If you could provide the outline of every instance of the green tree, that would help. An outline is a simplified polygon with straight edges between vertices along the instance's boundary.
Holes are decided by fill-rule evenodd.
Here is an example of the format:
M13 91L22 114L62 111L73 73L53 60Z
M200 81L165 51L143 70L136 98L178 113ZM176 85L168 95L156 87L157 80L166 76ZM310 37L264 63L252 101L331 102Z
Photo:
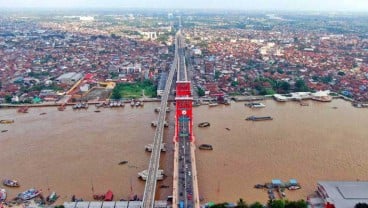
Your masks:
M248 207L251 208L263 208L264 207L260 202L256 202L252 204Z
M272 208L285 208L285 202L282 200L270 200L268 204L269 207Z
M307 203L303 200L300 200L296 201L285 201L285 208L307 208Z
M354 208L368 208L368 204L366 203L360 203L356 204Z
M309 91L309 89L306 85L304 80L302 79L298 79L295 83L295 90L299 92L308 91Z
M237 203L237 208L248 208L248 206L245 201L241 198L240 198Z
M116 87L115 87L112 92L111 98L114 99L121 99L122 97L121 92L120 94L120 89Z
M285 81L281 81L280 86L281 90L285 93L289 92L290 88L290 84L289 83Z
M201 97L205 95L205 92L202 88L198 87L197 88L198 97L199 95Z
M5 95L5 102L7 103L11 103L12 97L11 95Z

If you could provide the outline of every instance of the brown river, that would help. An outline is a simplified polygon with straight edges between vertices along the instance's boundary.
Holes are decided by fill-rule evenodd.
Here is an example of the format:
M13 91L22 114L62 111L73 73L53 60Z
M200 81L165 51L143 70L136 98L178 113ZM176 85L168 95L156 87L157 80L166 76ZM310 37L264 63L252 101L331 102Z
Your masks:
M197 144L205 143L212 144L214 151L197 150L196 154L200 196L206 201L222 202L227 201L236 202L240 197L248 202L267 201L266 191L252 188L255 184L269 182L276 178L285 181L295 177L303 188L299 190L286 192L287 198L292 200L305 198L314 191L317 180L367 180L368 164L368 132L366 127L368 123L368 110L353 108L350 103L342 100L335 100L330 103L323 103L308 101L309 106L301 106L297 103L278 103L272 100L266 100L266 108L258 109L250 109L241 102L225 106L210 107L202 106L195 108L194 114L195 134ZM63 112L58 111L56 107L32 108L25 114L17 113L15 109L0 109L0 119L14 119L14 124L0 124L0 131L9 130L0 134L0 178L14 178L21 182L21 188L7 189L10 199L20 192L32 187L41 189L45 196L54 190L62 196L57 202L70 201L72 195L85 200L92 200L93 193L101 194L110 189L114 192L114 200L127 199L136 194L141 198L144 190L144 182L137 178L137 173L148 168L150 154L144 151L144 146L152 142L155 130L149 125L158 115L153 111L160 103L146 103L144 107L132 108L128 105L120 109L103 109L98 113L94 112L96 107L92 106L87 110L73 111L70 106ZM174 128L174 111L168 114L170 127L166 129L165 141L168 145L168 152L161 154L161 167L168 177L157 185L169 185L171 188L158 188L156 199L163 199L172 194L172 174L173 164L172 139ZM250 115L265 116L272 116L275 120L254 122L243 120ZM204 121L211 122L211 127L198 129L197 124ZM122 160L128 161L127 165L117 165Z

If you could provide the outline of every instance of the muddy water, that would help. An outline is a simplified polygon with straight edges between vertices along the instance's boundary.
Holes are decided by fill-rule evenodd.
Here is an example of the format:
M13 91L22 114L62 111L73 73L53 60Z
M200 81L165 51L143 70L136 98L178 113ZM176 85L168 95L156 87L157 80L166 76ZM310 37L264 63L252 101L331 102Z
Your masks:
M213 145L214 151L196 151L200 195L207 201L235 201L241 197L249 202L257 200L263 202L268 199L265 191L254 189L255 184L268 182L275 177L284 181L294 177L303 185L301 190L286 193L289 199L304 198L314 191L317 180L367 180L368 162L368 132L365 127L368 122L368 109L358 109L351 107L350 103L340 100L336 100L330 103L321 103L309 101L309 106L301 106L296 103L278 103L271 100L263 102L268 106L262 109L250 109L242 103L234 103L229 106L210 107L206 106L195 108L195 127L199 122L208 121L212 124L209 128L195 128L195 132L197 144L208 143ZM22 186L17 189L7 189L11 198L19 192L32 187L42 189L45 194L52 190L62 195L60 202L70 199L73 194L86 200L92 200L92 193L103 193L110 189L114 192L116 200L136 194L141 197L145 184L137 178L137 172L147 168L150 155L144 151L144 146L152 142L154 131L149 124L158 116L153 111L160 103L148 103L142 108L102 109L100 113L94 113L95 106L91 106L88 110L73 111L70 107L62 113L53 108L31 108L27 114L18 114L15 109L0 109L0 119L14 119L15 123L8 125L0 125L0 130L9 130L0 134L0 178L17 178ZM165 139L169 150L161 156L161 164L168 176L161 184L170 185L169 189L159 189L156 198L164 199L172 192L172 147L173 125L167 129ZM245 116L258 115L272 116L275 120L258 122L245 121ZM170 124L173 124L174 113L169 113ZM127 160L129 164L117 165L121 160Z
M315 190L317 180L367 180L368 164L368 133L367 129L368 119L368 110L353 108L350 103L340 100L335 100L330 103L321 103L309 101L309 106L301 106L297 103L280 103L270 100L264 102L267 106L262 109L251 109L240 103L226 107L222 106L210 108L203 106L195 110L196 121L209 121L212 125L207 129L195 128L197 143L208 143L213 145L214 150L210 152L197 150L197 167L199 174L198 179L201 193L205 200L212 200L216 202L227 201L237 201L240 197L249 202L257 200L263 202L267 201L266 191L258 190L253 188L254 184L268 182L276 178L285 181L295 177L300 183L303 189L296 191L286 191L287 197L292 200L304 198ZM272 116L275 120L254 122L243 120L250 115L267 116Z
M100 113L93 112L96 107L92 106L87 110L73 111L69 106L63 113L54 108L30 108L29 113L25 114L16 113L16 109L0 109L0 119L14 119L15 123L7 125L0 125L0 130L9 130L0 134L0 178L14 178L20 181L21 187L17 189L8 189L10 199L19 192L32 187L42 189L46 196L51 190L61 194L61 200L70 200L73 194L86 200L91 200L93 193L105 193L109 188L114 192L115 200L126 199L136 194L141 198L144 190L144 182L137 178L137 172L147 169L150 154L144 151L144 146L153 141L154 129L149 125L157 116L153 109L160 103L150 103L141 108L131 108L129 105L120 109L101 109ZM161 156L162 166L166 167L168 177L162 184L172 184L172 152L169 145L169 151ZM173 191L169 189L161 189L157 194L157 198L164 198ZM166 131L166 139L171 143L173 127ZM124 165L117 164L124 160L129 162Z

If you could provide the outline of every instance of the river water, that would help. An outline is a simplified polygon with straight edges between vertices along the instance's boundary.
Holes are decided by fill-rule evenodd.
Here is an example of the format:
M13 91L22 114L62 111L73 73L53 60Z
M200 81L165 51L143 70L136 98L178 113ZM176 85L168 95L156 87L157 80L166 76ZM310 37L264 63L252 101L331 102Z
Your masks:
M365 127L368 122L368 110L353 108L350 103L340 100L335 100L330 103L309 102L309 106L301 106L297 103L279 103L268 99L264 109L250 109L242 103L233 103L229 106L219 106L215 107L201 106L194 109L195 134L197 144L208 143L214 147L213 151L196 150L200 196L206 201L220 202L225 201L237 201L240 197L249 202L258 201L267 202L266 191L254 189L255 184L268 182L276 178L285 181L295 177L302 186L301 190L286 192L287 198L293 200L303 198L314 192L317 180L367 180L368 164L368 132ZM136 194L142 198L145 183L137 178L137 173L148 168L150 154L144 151L144 146L152 141L155 131L149 124L158 116L153 111L160 103L147 103L141 108L102 109L100 113L93 112L96 107L92 106L87 110L73 111L69 106L63 113L53 107L41 108L31 108L27 114L16 113L16 109L0 109L0 119L14 119L14 124L0 125L0 130L9 130L0 134L0 178L14 178L20 181L22 187L15 189L7 189L10 199L18 193L32 187L41 189L46 196L51 191L55 191L62 196L57 202L69 201L72 195L91 201L93 193L105 193L109 188L114 192L115 200L126 199ZM161 165L168 177L157 185L171 185L166 189L158 188L156 199L165 199L172 191L172 175L173 163L172 140L174 128L174 113L170 112L169 117L170 127L165 130L165 141L168 145L168 151L161 156ZM245 117L252 115L272 116L275 120L258 122L244 121ZM211 122L211 127L198 129L197 124L204 121ZM117 165L122 160L129 161L124 165Z

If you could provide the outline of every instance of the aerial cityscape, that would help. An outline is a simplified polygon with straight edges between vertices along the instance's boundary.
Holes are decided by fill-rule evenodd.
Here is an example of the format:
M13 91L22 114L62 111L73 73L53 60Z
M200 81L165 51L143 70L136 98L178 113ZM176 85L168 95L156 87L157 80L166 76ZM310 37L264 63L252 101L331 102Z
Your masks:
M53 0L0 1L0 208L17 207L113 208L136 207L164 207L193 208L206 207L351 208L368 207L368 155L364 153L368 148L366 125L368 118L368 3L362 0L342 1L301 1L281 0L259 1L256 5L249 0L230 0L226 3L213 0L178 2L152 0L124 1Z

